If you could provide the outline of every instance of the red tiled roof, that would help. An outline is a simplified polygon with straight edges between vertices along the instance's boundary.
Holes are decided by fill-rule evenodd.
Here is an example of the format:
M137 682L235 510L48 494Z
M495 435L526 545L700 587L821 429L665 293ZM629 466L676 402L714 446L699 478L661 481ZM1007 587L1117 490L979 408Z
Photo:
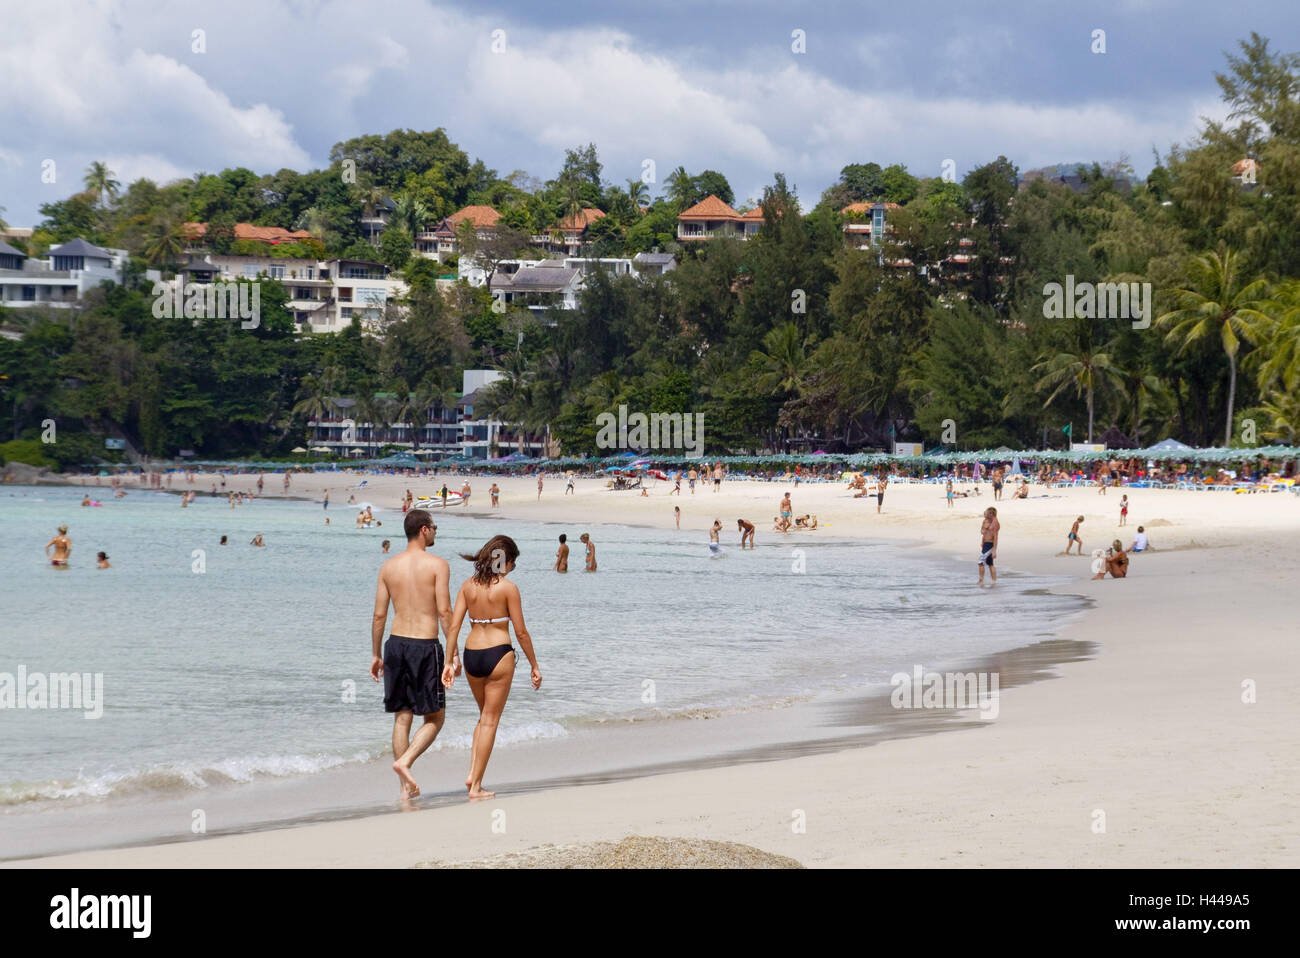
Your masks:
M679 214L678 219L725 220L736 220L741 219L740 215L730 206L715 195L710 195L698 203Z
M878 204L863 202L855 202L847 206L840 210L840 214L857 213L865 213L870 211L873 206ZM893 202L887 202L882 205L887 209L902 209L901 205Z
M249 240L262 242L274 245L282 243L313 239L311 232L301 230L295 231L286 230L280 227L258 226L248 223L236 223L233 237L237 240ZM207 223L185 223L182 228L186 235L192 238L201 238L207 234Z
M606 215L603 211L593 208L584 208L580 214L567 216L561 219L557 225L561 230L575 231L584 230L592 224Z
M492 207L485 205L468 205L447 218L453 228L458 227L463 221L467 220L476 228L486 228L496 226L502 215Z
M740 219L745 220L762 220L764 215L761 205L751 210L740 216Z

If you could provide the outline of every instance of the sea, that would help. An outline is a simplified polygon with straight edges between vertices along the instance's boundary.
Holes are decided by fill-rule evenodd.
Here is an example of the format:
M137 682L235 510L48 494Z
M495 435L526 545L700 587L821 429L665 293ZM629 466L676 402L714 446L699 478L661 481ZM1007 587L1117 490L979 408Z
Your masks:
M356 529L355 512L368 501L358 489L354 504L255 498L231 509L225 498L201 494L185 509L178 494L138 490L114 500L111 488L0 486L0 776L0 857L190 835L180 822L157 827L155 809L187 807L207 794L228 796L227 828L268 827L304 814L334 816L378 809L396 789L381 685L369 678L371 615L383 540L404 549L400 508L372 503L378 526ZM743 552L727 533L722 556L711 556L704 532L608 524L584 525L438 513L436 552L452 564L452 596L472 566L459 557L500 532L514 537L522 553L514 573L545 682L534 692L522 655L491 766L537 782L556 770L637 765L614 727L635 725L661 763L685 749L700 760L709 750L695 731L720 719L762 713L762 726L737 724L716 757L764 737L772 741L818 733L780 716L802 703L887 688L892 674L942 662L962 662L1050 639L1082 601L1047 591L1055 580L1004 572L995 590L975 586L975 556L946 556L904 544L835 538L830 529L786 538L760 534L758 548ZM423 766L464 771L477 711L463 678L448 695L447 721ZM42 549L64 524L73 545L69 567L53 568ZM33 675L50 681L44 707L18 707L21 675L31 704ZM567 576L551 571L560 532L574 547ZM599 572L583 573L581 532L597 542ZM70 674L82 677L82 702L71 701ZM462 780L430 792L463 798ZM106 551L112 568L96 568L98 551ZM81 507L86 492L101 505Z

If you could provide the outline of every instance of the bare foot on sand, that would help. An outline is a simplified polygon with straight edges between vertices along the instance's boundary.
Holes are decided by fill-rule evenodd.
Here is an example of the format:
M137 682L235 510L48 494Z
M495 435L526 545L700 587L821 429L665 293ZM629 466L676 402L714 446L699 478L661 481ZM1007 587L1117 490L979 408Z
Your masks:
M401 781L400 795L401 799L411 799L420 796L420 790L418 785L411 775L409 767L403 764L400 759L393 763L393 769Z
M479 787L475 787L471 785L469 788L468 799L474 801L489 799L495 797L495 792L487 791Z

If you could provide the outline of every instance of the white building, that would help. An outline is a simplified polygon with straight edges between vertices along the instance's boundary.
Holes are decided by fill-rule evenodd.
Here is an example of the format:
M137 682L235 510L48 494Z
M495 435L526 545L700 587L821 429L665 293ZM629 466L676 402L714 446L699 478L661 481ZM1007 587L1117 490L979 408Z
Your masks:
M58 308L72 308L79 304L87 291L105 283L121 284L123 270L128 254L126 250L104 249L79 238L52 249L45 260L32 257L0 240L0 305L17 309L42 306Z
M288 307L299 331L336 332L349 327L354 317L362 320L363 326L373 329L383 320L388 302L406 297L408 290L404 281L390 278L388 267L376 262L340 259L319 261L310 259L229 254L209 254L186 265L172 285L181 280L200 284L254 280L262 276L279 281L289 295Z

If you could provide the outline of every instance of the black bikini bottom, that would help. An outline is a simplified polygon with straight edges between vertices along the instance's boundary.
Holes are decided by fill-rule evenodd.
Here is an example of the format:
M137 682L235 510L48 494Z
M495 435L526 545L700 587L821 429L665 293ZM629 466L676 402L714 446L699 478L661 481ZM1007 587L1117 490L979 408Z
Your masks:
M490 675L504 655L514 651L511 644L507 643L482 649L464 649L463 662L465 671L471 676L479 678L484 678Z

